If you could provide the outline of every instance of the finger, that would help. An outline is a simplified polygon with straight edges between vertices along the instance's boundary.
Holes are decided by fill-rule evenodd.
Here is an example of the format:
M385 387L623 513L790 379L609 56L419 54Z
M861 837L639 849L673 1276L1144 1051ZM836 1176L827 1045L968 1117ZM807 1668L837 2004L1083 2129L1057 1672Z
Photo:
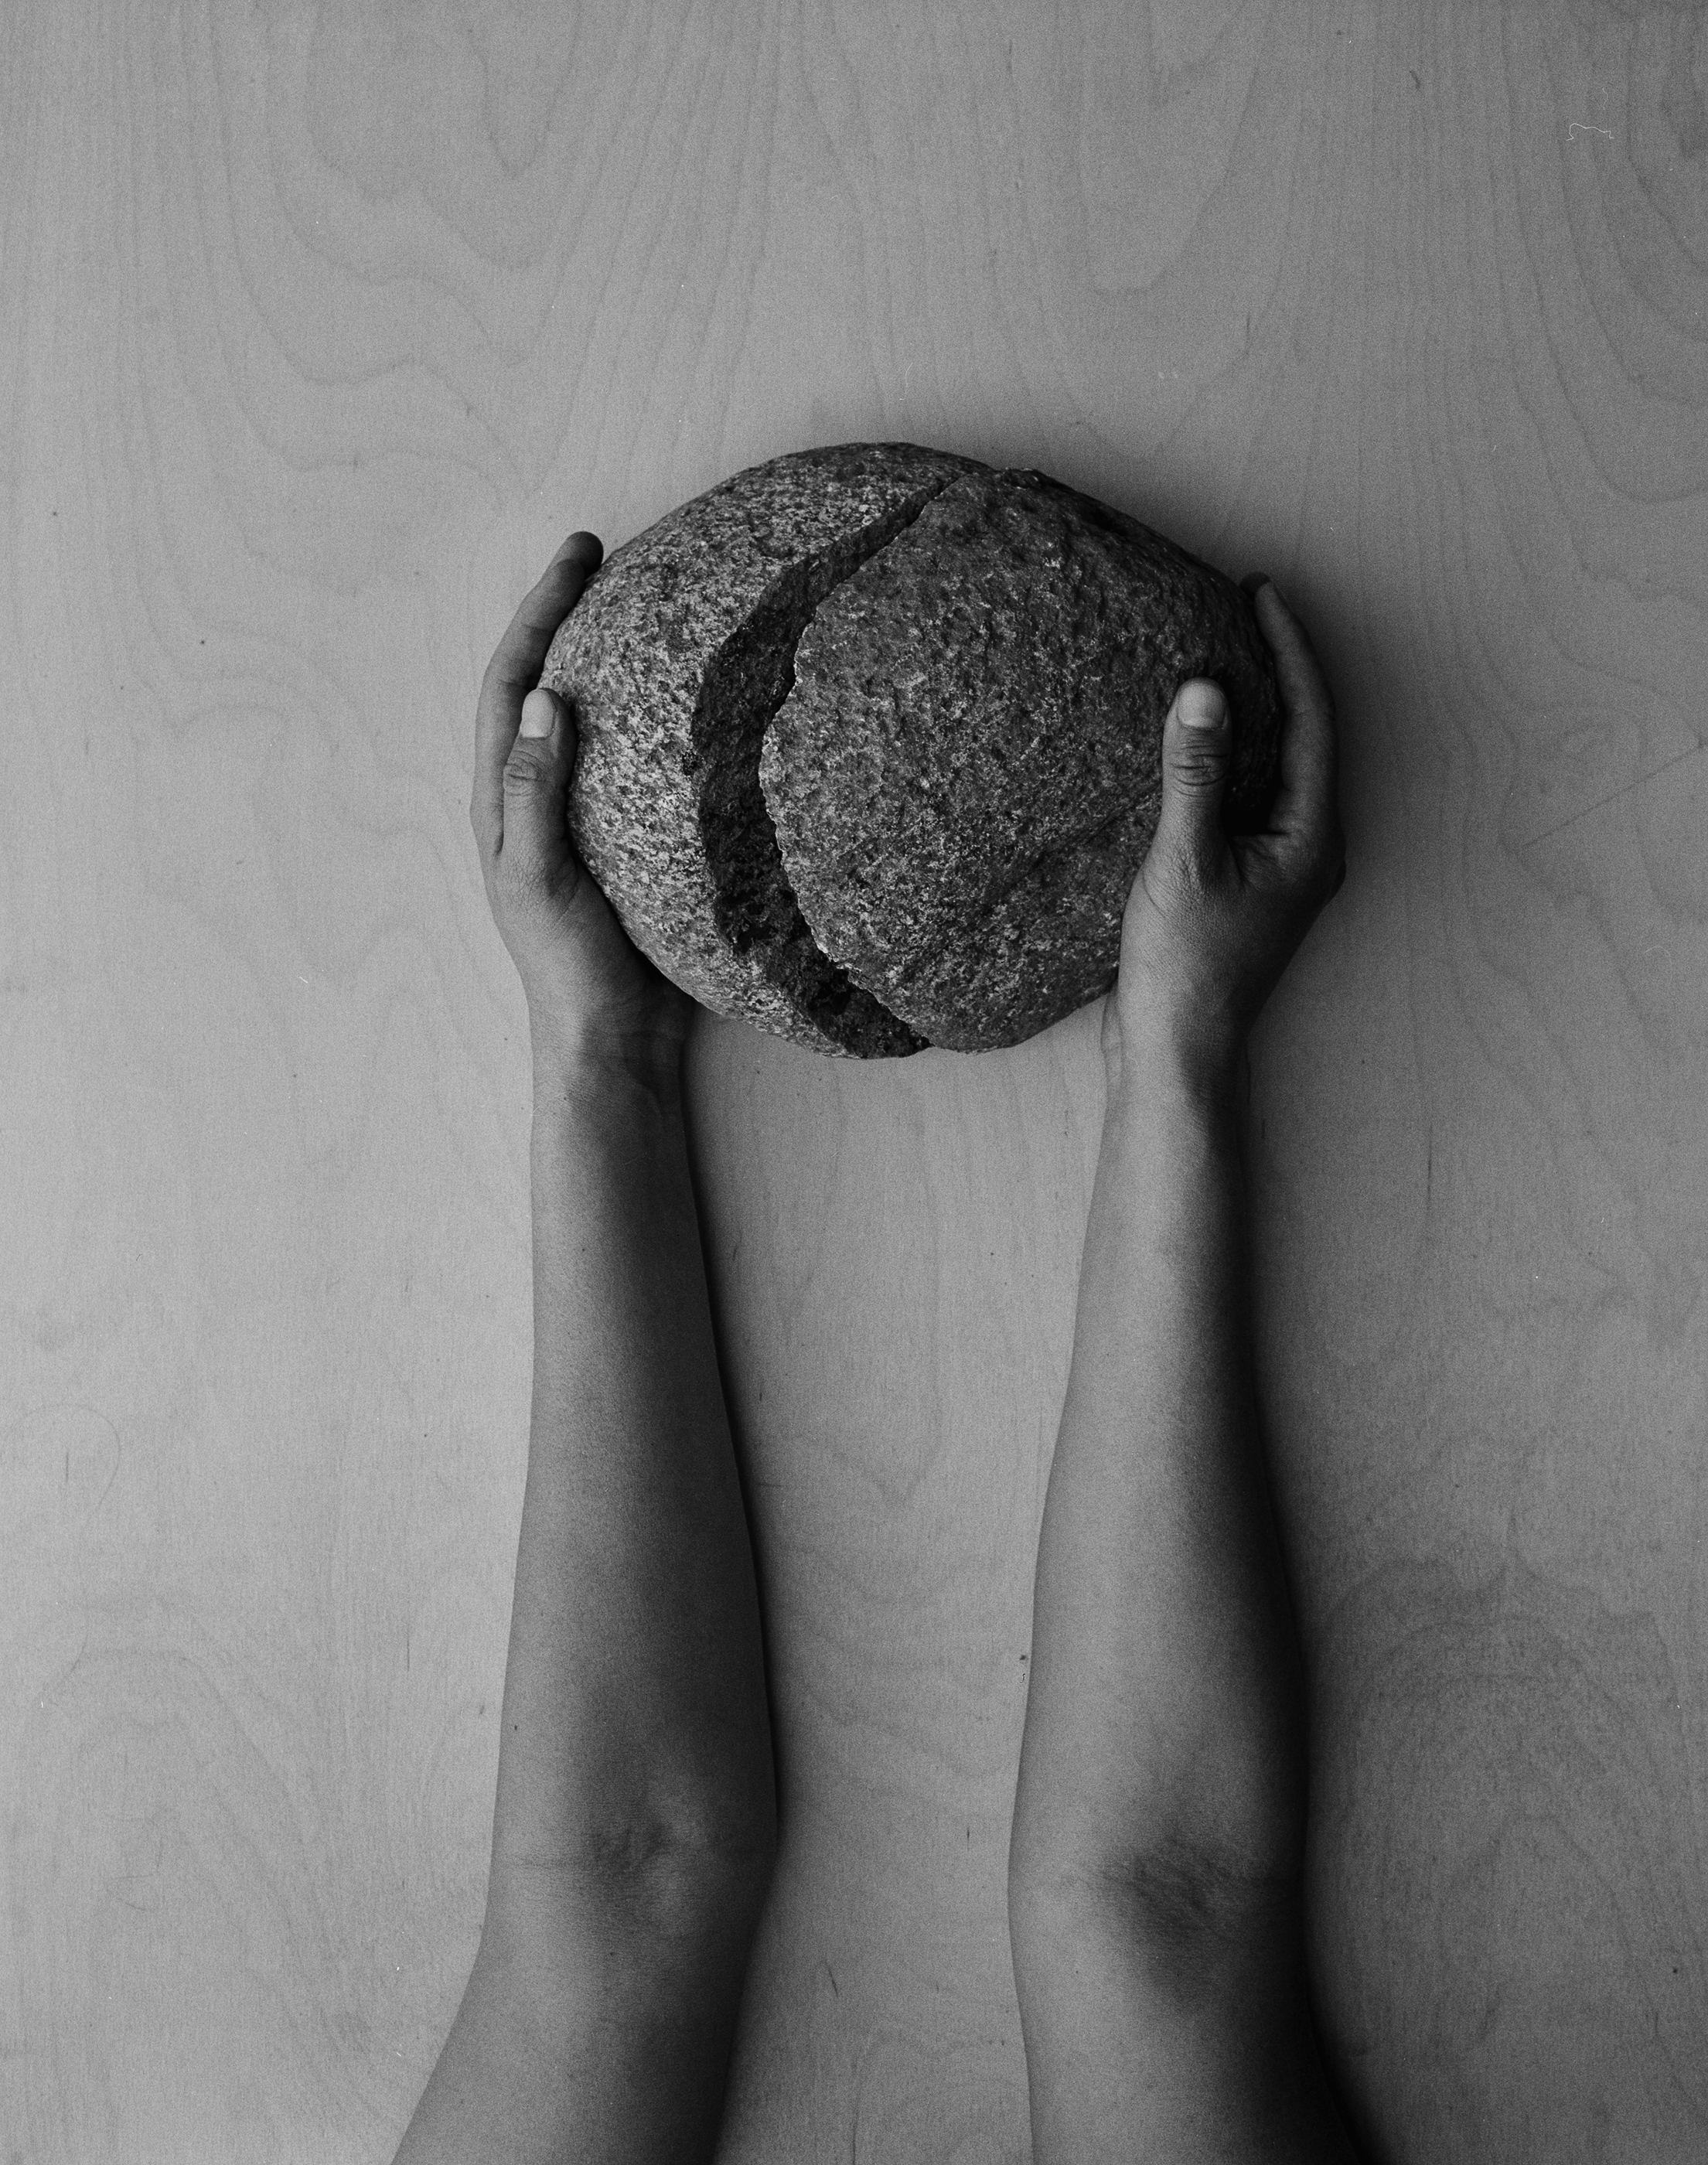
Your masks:
M1153 847L1194 868L1202 882L1211 882L1227 846L1221 816L1232 751L1227 698L1213 679L1194 678L1181 685L1165 720L1162 750L1163 796Z
M536 687L525 696L520 710L521 725L503 771L503 830L497 845L504 864L531 887L551 888L561 875L570 851L566 803L569 773L575 751L574 735L566 704L546 687Z
M1272 582L1265 580L1253 597L1259 623L1272 651L1284 708L1284 724L1279 746L1279 781L1268 821L1268 830L1303 856L1340 847L1341 829L1338 806L1338 737L1332 698L1305 632Z
M569 536L545 572L521 603L493 654L484 674L477 709L475 766L471 816L485 844L494 847L502 833L504 766L517 734L523 700L535 687L553 637L602 559L602 546L596 535L579 531Z

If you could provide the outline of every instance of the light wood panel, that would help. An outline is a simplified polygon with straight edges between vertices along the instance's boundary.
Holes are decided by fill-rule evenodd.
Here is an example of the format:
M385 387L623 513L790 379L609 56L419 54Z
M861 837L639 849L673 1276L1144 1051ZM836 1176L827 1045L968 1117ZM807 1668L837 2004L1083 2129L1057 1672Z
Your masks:
M1314 1938L1326 2032L1373 2157L1684 2162L1708 2152L1708 1558L1702 1297L1708 1238L1702 762L1708 537L1708 29L1692 7L1129 6L192 6L105 11L63 0L0 24L3 949L0 956L0 1510L4 1512L0 2156L9 2165L389 2157L455 2010L479 1925L529 1404L528 1072L521 995L488 916L466 815L475 684L516 597L572 527L616 543L743 465L814 442L899 437L1049 471L1135 512L1234 572L1268 568L1310 623L1340 696L1350 874L1254 1034L1248 1114L1265 1417L1314 1689ZM691 1121L714 1301L762 1569L787 1824L733 2074L725 2162L1025 2159L1026 2089L1002 1899L1035 1555L1102 1109L1095 1006L1010 1054L837 1063L709 1019L690 1044Z

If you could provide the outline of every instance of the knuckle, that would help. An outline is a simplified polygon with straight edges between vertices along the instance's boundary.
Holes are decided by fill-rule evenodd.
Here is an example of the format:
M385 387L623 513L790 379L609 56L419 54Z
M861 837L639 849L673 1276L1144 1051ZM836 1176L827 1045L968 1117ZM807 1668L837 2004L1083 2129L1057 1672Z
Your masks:
M1221 752L1213 748L1189 745L1181 747L1174 763L1174 772L1178 782L1193 791L1210 789L1220 780L1225 764Z

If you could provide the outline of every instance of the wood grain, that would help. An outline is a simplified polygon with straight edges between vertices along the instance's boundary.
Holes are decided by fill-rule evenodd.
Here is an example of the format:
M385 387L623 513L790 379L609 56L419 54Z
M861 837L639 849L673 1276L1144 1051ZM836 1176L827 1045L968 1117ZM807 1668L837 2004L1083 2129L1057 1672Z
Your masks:
M1049 472L1135 513L1235 574L1268 568L1309 622L1339 698L1350 873L1253 1035L1247 1111L1265 1421L1313 1687L1313 1956L1330 2053L1373 2159L1683 2162L1708 2152L1708 1444L1704 699L1708 633L1708 24L1690 5L980 7L181 4L115 12L66 0L0 24L1 440L0 1488L10 1564L1 1609L0 2165L388 2157L445 2036L479 1931L529 1404L528 1068L521 993L488 918L467 819L475 684L516 597L574 527L617 542L741 466L815 442L899 437ZM714 1310L761 1567L786 1827L733 2070L723 2162L1026 2159L1025 2080L1002 1899L1036 1552L1102 1109L1095 1006L1010 1053L853 1066L704 1018L690 1045L691 1127Z

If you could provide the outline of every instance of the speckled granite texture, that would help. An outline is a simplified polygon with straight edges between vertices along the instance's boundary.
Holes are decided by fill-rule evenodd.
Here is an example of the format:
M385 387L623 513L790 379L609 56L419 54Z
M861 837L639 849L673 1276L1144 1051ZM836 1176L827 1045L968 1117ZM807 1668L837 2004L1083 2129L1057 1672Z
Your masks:
M541 677L575 707L582 744L570 796L571 836L630 937L667 976L709 1007L825 1052L869 1058L924 1049L987 1050L1018 1043L1099 994L1115 977L1123 904L1159 814L1162 721L1181 680L1214 675L1227 692L1236 728L1232 824L1259 825L1273 790L1280 713L1268 654L1246 597L1221 575L1130 519L1035 471L1001 471L914 445L852 444L791 455L747 470L669 514L606 558L554 640Z
M672 512L610 554L590 580L550 647L540 679L573 706L580 740L568 805L572 840L633 941L667 977L706 1006L825 1052L869 1056L917 1051L925 1042L821 955L791 894L757 783L757 756L765 725L789 687L796 637L826 593L909 522L932 494L972 469L970 461L913 445L854 444L791 454L743 471Z
M798 643L793 687L766 733L759 776L789 880L821 948L858 984L935 1046L971 1052L1018 1044L1105 991L1117 972L1123 907L1161 816L1162 724L1180 682L1211 675L1226 693L1236 729L1227 818L1236 831L1262 825L1276 782L1280 710L1270 657L1247 597L1231 582L1137 522L1036 471L981 469L955 481L822 603Z

